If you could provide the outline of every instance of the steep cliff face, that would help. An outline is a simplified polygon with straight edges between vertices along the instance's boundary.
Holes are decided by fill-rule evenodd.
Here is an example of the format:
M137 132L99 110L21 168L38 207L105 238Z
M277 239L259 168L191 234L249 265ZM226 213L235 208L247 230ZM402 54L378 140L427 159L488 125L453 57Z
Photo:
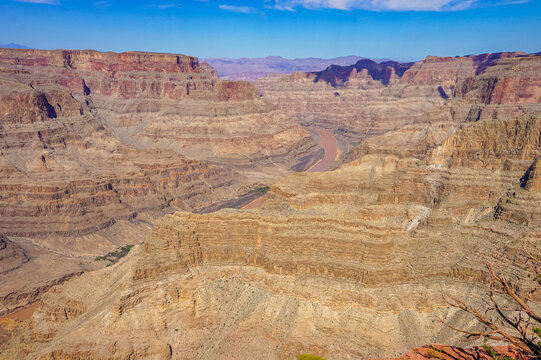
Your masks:
M416 346L437 342L456 344L463 337L439 323L440 317L460 327L475 328L471 319L451 308L441 298L447 292L483 308L484 284L490 280L481 259L491 260L501 252L506 273L527 290L539 285L527 277L518 251L524 246L539 250L541 215L538 168L541 151L539 57L500 54L457 58L428 58L400 74L391 75L387 84L365 68L339 85L316 80L316 74L297 73L277 81L265 79L264 95L304 123L333 128L342 141L352 144L366 138L351 156L352 161L329 173L296 173L270 187L259 210L227 210L201 215L182 211L159 218L147 239L116 265L77 277L76 269L93 265L78 258L56 270L74 279L55 287L50 280L23 290L1 288L0 297L12 307L48 289L29 326L19 329L3 347L2 355L12 358L76 359L231 358L291 359L302 353L317 353L331 359L397 356ZM189 210L237 191L241 185L257 180L262 168L271 179L312 148L300 128L241 83L219 83L204 65L191 64L184 73L209 77L194 89L187 88L181 101L137 86L160 78L157 71L133 88L114 85L111 94L95 84L73 98L67 86L35 69L57 66L60 72L77 73L77 56L67 61L63 54L61 67L38 61L23 65L10 62L11 70L1 71L10 90L0 92L7 104L0 107L3 116L0 171L3 230L47 231L43 234L14 231L0 243L0 267L7 270L9 284L24 271L42 270L32 253L52 247L89 254L101 243L104 250L111 233L140 241L155 216L177 210ZM191 154L241 170L248 179L222 167L179 157L178 153ZM297 149L276 168L268 167L284 149L286 143ZM41 250L15 235L39 236ZM58 242L60 236L77 237L73 242ZM247 171L250 163L259 166L256 172Z
M236 184L230 171L183 158L168 150L138 150L128 147L112 137L80 103L70 95L66 88L56 85L52 88L29 87L20 82L16 88L9 82L0 82L8 94L2 95L2 116L0 148L2 152L0 178L1 203L0 234L33 236L41 234L76 235L85 235L113 225L120 220L130 220L145 212L159 212L166 207L193 209L236 194L236 186L242 186L241 182Z
M3 273L0 289L0 313L22 306L39 298L46 289L82 271L101 267L93 259L127 243L141 243L156 217L178 210L190 211L233 198L259 182L272 181L286 174L290 168L318 149L309 134L288 117L259 100L257 88L250 83L218 81L214 69L192 57L181 55L137 53L103 53L92 51L51 51L0 49L0 232L30 256L27 262L22 255L13 257L26 263ZM63 266L49 269L54 261L63 261ZM248 178L231 168L244 170Z
M215 69L191 56L130 52L122 54L72 50L43 51L39 50L0 49L0 232L33 254L31 262L9 275L11 285L4 281L0 287L0 313L35 300L45 289L65 278L96 266L92 257L111 251L124 244L142 242L156 217L178 210L190 211L233 198L259 183L269 183L286 175L292 168L319 150L312 137L289 117L261 100L257 88L248 82L218 81ZM50 271L43 263L52 253L65 258L65 266ZM51 278L31 276L37 271L49 274ZM79 266L72 261L81 255Z
M391 152L392 147L397 155L411 155L422 158L431 147L438 145L448 136L459 128L459 123L487 119L507 119L525 114L531 114L540 110L539 89L541 57L519 53L499 53L465 57L447 58L429 57L414 64L369 63L365 66L343 67L333 67L322 73L307 74L300 73L287 76L265 78L256 82L266 99L304 124L315 124L333 131L342 143L344 154L360 144L361 148L354 150L349 159L371 152Z
M259 93L256 87L248 82L226 81L218 80L215 70L206 64L200 64L197 58L180 55L129 52L120 54L91 51L58 50L52 51L1 49L0 54L0 66L11 71L19 71L19 79L34 86L45 86L52 83L64 86L82 102L86 103L94 117L118 138L124 142L139 148L167 148L196 160L208 160L244 172L255 181L271 182L281 177L304 158L316 152L317 147L308 133L288 116L276 111L273 106L259 99Z
M249 182L239 174L227 169L185 158L169 150L161 149L140 150L126 145L114 138L90 113L86 105L77 101L65 87L59 85L31 86L8 75L0 74L0 234L6 235L0 253L0 314L37 300L50 287L84 271L102 266L94 258L127 243L142 242L155 217L180 209L191 210L233 197Z
M441 86L445 89L453 88L458 81L481 74L501 59L513 58L519 56L525 55L525 53L507 52L502 53L484 54L474 56L456 57L443 57L429 56L422 61L416 63L405 72L400 82L415 85L428 85Z
M350 86L355 82L359 80L365 80L366 83L371 80L382 85L388 85L389 83L398 81L414 63L400 63L392 61L386 61L379 63L369 59L361 59L356 64L349 66L340 66L332 65L323 71L313 73L315 76L314 82L324 81L336 87L342 85Z
M530 114L541 110L541 80L539 75L541 71L541 57L537 56L529 57L516 57L499 60L485 70L479 76L466 78L458 82L455 88L453 104L457 114L469 121L474 121L482 119L507 119L525 114Z
M30 357L68 359L82 357L109 358L243 358L288 359L306 352L320 354L331 359L395 356L417 346L432 342L455 343L462 337L438 322L439 317L461 327L475 327L471 320L445 304L441 294L451 293L483 308L483 284L489 280L480 258L489 259L502 251L506 269L526 290L537 285L525 275L517 250L523 245L535 247L540 233L538 223L517 221L517 209L530 214L539 214L539 200L504 202L505 196L520 191L536 194L537 162L541 151L539 115L508 120L486 120L467 125L431 152L425 160L381 154L369 154L330 173L297 173L270 188L261 210L230 210L200 215L179 212L159 219L147 241L118 265L80 277L47 293L33 320L33 327L22 333L40 341L8 348L8 355L25 350ZM494 142L479 148L476 141L489 136Z

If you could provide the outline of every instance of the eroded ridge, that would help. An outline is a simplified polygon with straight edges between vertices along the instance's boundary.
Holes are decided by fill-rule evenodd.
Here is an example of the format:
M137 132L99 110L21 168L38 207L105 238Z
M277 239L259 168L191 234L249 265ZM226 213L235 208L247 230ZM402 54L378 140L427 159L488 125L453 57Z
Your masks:
M467 295L469 302L483 308L484 283L490 281L482 260L504 253L505 271L528 290L537 284L526 276L518 250L524 245L536 249L540 232L536 166L541 150L541 118L537 115L504 120L482 120L465 127L430 152L425 160L386 154L370 154L329 173L298 173L271 187L261 210L227 210L201 215L180 212L158 220L149 238L116 266L87 274L49 292L34 317L34 327L29 331L40 343L33 342L25 351L36 357L134 357L225 358L290 358L304 352L321 354L328 358L397 356L415 346L432 342L454 344L462 337L439 322L440 317L459 327L476 328L466 316L445 304L442 294ZM503 140L479 145L487 136ZM50 315L67 312L68 318ZM88 331L100 327L100 333ZM504 200L514 196L516 202Z

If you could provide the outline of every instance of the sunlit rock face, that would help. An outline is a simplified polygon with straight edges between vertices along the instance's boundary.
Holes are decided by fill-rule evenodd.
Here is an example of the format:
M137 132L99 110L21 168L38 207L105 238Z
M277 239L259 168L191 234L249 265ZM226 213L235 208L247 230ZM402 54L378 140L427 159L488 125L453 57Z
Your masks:
M296 173L272 185L259 209L222 211L199 215L183 210L158 218L143 244L139 244L115 266L87 273L48 290L29 327L20 329L4 347L6 356L51 359L101 358L106 359L202 358L221 359L291 359L303 353L317 353L329 359L349 359L396 356L428 343L460 344L462 335L444 326L439 319L469 330L479 326L464 314L448 306L442 295L451 294L481 309L486 308L485 286L490 280L484 262L493 262L500 253L505 273L527 291L539 285L526 274L521 248L539 252L541 202L539 195L539 159L541 155L541 123L539 89L539 57L509 53L457 58L429 58L403 69L399 63L382 68L367 62L353 69L345 80L340 73L325 75L330 82L316 80L318 74L297 73L283 79L268 79L261 81L264 97L299 121L332 129L344 144L351 144L350 161L333 171L321 173ZM121 144L137 153L159 140L137 132L113 136L115 142L123 136L138 149ZM116 112L103 106L98 112L100 131L115 131ZM34 104L34 123L52 120L42 113L50 108L37 95L24 100ZM5 241L4 251L25 261L20 250ZM80 102L84 116L95 116L89 104ZM225 171L220 167L195 161L193 169L200 172L203 165ZM252 99L245 106L270 106L262 100ZM178 154L178 143L171 141L170 150L161 151ZM77 112L77 106L64 105L65 111ZM211 194L227 186L212 187ZM172 139L175 131L168 130L167 138ZM534 291L533 301L539 301L541 297ZM18 264L4 262L6 269Z
M424 343L458 343L462 336L437 321L442 318L457 326L474 329L477 324L442 301L445 292L462 298L467 294L469 302L482 308L485 304L483 284L490 281L482 259L493 260L499 251L504 251L505 271L528 288L536 285L525 274L519 254L522 243L535 249L541 232L539 225L540 204L535 189L538 158L541 154L541 118L537 115L504 120L483 120L468 124L430 151L424 160L387 154L368 154L331 172L295 174L271 187L262 208L254 210L228 210L202 215L180 212L158 219L148 239L116 266L82 276L48 292L33 319L34 327L26 333L38 340L25 348L33 357L160 358L243 358L288 359L303 353L317 353L331 359L396 356ZM489 138L501 138L505 141L489 142Z
M76 97L86 104L96 119L123 142L139 148L166 148L196 160L203 160L237 169L245 173L252 179L262 178L269 181L276 180L306 157L316 152L317 147L308 133L288 116L278 111L271 105L260 99L257 87L247 82L218 80L215 70L205 63L200 63L197 58L181 55L130 52L117 54L88 51L57 50L53 51L1 49L0 54L0 65L8 69L29 72L24 81L37 86L52 83L63 85Z
M94 258L127 243L135 244L143 241L155 218L179 210L190 211L236 197L261 183L271 183L284 176L319 151L309 133L287 116L261 100L255 86L246 82L220 81L211 67L190 56L146 53L102 53L94 51L53 51L0 49L0 234L20 238L23 253L31 254L31 260L10 272L10 283L0 289L0 313L39 299L43 291L67 276L95 267ZM66 259L65 264L54 269L42 258L49 250L55 259ZM36 273L47 275L29 280Z
M464 57L444 58L430 56L420 62L403 64L392 62L375 63L368 60L361 60L357 64L347 67L333 66L321 72L309 73L297 73L286 76L272 76L255 82L265 98L303 124L314 124L331 130L339 138L344 153L361 146L346 157L348 161L369 152L385 152L422 158L430 148L438 145L458 128L462 122L483 119L506 119L539 111L541 102L539 92L541 57L521 53L498 53Z

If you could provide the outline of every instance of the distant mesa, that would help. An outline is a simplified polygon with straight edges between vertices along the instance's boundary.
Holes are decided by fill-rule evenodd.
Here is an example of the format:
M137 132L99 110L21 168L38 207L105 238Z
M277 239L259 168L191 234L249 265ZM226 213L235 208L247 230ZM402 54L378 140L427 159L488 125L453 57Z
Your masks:
M24 49L34 49L28 46L14 43L9 43L7 44L0 44L0 48L7 48Z
M363 69L366 74L363 76L369 75L373 80L380 81L385 85L389 84L390 80L394 77L400 78L414 63L401 63L393 61L386 61L378 62L368 59L361 59L353 65L348 66L332 65L323 71L312 73L317 76L314 81L317 82L322 80L334 86L340 86L352 78L359 77L359 73L363 74Z
M201 59L215 68L221 78L229 80L254 80L265 77L271 74L288 74L299 71L306 72L310 72L321 71L332 65L349 66L356 63L360 60L367 60L367 58L353 55L328 59L316 58L288 59L278 56L270 56L263 58L240 58L236 59L226 58L213 58ZM375 59L374 61L379 62L386 61L389 59Z

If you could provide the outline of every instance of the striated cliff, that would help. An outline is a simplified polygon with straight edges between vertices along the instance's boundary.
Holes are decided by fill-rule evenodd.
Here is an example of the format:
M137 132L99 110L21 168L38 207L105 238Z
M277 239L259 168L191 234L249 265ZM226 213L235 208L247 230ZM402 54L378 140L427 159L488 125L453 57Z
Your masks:
M227 197L237 192L235 186L243 185L234 181L232 171L184 158L168 150L139 150L125 145L111 136L89 112L85 104L79 103L66 89L56 85L52 88L32 86L19 82L17 88L8 80L4 82L0 82L9 93L1 95L1 112L2 116L0 148L2 152L0 173L1 209L0 232L4 234L29 236L38 234L83 235L113 225L116 221L133 219L141 212L157 212L169 206L186 209L193 209Z
M499 53L464 57L444 58L430 56L414 64L401 64L390 62L375 63L368 60L359 61L356 65L348 67L335 66L318 73L298 73L287 76L273 76L256 81L265 98L304 125L314 124L332 131L339 139L344 153L353 152L344 158L349 161L364 154L378 152L412 156L423 158L428 150L459 129L462 122L490 118L507 119L525 114L531 114L540 110L539 89L539 75L540 57L521 53Z
M121 141L139 148L166 148L193 159L209 161L245 172L254 182L263 181L271 182L277 180L298 164L302 158L313 155L318 149L308 133L288 116L278 111L271 105L261 100L257 88L248 82L218 80L216 71L205 63L201 64L196 58L180 55L130 52L117 54L92 51L59 50L51 51L8 49L0 49L0 66L11 71L26 72L17 76L32 86L42 86L54 83L67 87L72 94L87 105L92 115Z
M506 274L525 291L532 291L532 301L541 302L538 283L526 275L521 248L538 252L541 235L540 159L541 155L540 57L509 53L450 58L431 57L412 65L362 62L348 69L332 67L320 74L300 73L259 81L264 101L251 84L218 81L212 70L194 60L163 55L51 52L44 58L26 50L6 57L0 90L2 122L0 177L2 207L0 225L9 236L0 238L0 269L10 285L0 289L5 309L22 305L39 295L41 302L31 321L14 328L0 324L1 357L35 359L194 359L292 359L302 353L317 353L331 360L396 356L428 343L458 344L463 337L440 323L441 318L458 327L477 329L470 317L448 306L443 297L446 292L480 308L486 308L485 286L490 280L483 263L501 256ZM313 151L313 142L292 118L301 123L333 130L344 150L357 145L347 158L351 161L328 173L295 173L271 186L257 209L194 214L188 211L228 197L256 181L275 179ZM119 244L144 240L116 265L80 275L81 271L99 267L86 256ZM48 269L40 260L70 259L55 269L55 281L40 279L25 285L14 282L32 271L40 274ZM168 93L168 78L179 84L184 76L187 85ZM187 154L206 161L189 160L178 154ZM165 61L161 73L155 62Z
M375 83L379 83L383 85L387 85L392 82L395 82L403 76L405 72L414 64L412 63L400 63L392 61L386 61L379 63L369 59L362 59L353 65L349 66L340 66L332 65L323 71L312 73L315 77L314 82L322 81L330 84L335 87L342 86L347 83L347 86L351 86L356 81L364 81L365 83L371 80Z
M416 346L434 342L456 344L462 337L439 322L440 317L458 326L470 328L477 326L466 316L447 306L442 297L446 292L462 298L468 293L468 302L483 307L484 284L490 279L480 258L490 261L502 252L506 273L528 290L539 286L525 274L519 252L523 245L536 250L540 234L537 163L541 152L541 117L537 115L504 120L483 120L466 125L429 152L424 160L387 154L368 154L329 173L297 173L271 187L260 210L228 210L202 215L180 212L158 219L148 240L115 266L85 275L47 292L29 328L22 329L6 348L8 356L22 353L30 358L58 359L87 358L241 358L290 359L302 353L317 353L330 359L396 356Z
M104 254L126 243L136 243L142 241L154 218L179 209L191 210L236 196L247 183L246 179L231 170L188 159L166 149L138 149L125 145L109 133L89 111L87 105L76 100L66 88L58 84L30 86L10 74L0 73L0 210L0 234L8 235L11 246L0 248L0 258L18 264L1 272L0 301L0 313L33 302L47 289L53 285L85 270L98 268L92 256ZM54 261L62 264L53 268Z
M295 166L306 163L319 150L309 133L285 115L259 99L257 88L248 82L218 81L215 70L193 57L183 55L140 53L102 53L94 51L0 49L0 233L24 252L12 254L10 247L1 248L0 252L20 265L3 273L0 289L0 314L37 300L47 288L83 271L105 266L94 261L95 255L102 255L127 243L134 244L143 241L155 218L178 210L191 211L234 198L263 182L271 182L286 175ZM64 265L52 270L46 259L64 259ZM22 253L33 254L27 259Z

